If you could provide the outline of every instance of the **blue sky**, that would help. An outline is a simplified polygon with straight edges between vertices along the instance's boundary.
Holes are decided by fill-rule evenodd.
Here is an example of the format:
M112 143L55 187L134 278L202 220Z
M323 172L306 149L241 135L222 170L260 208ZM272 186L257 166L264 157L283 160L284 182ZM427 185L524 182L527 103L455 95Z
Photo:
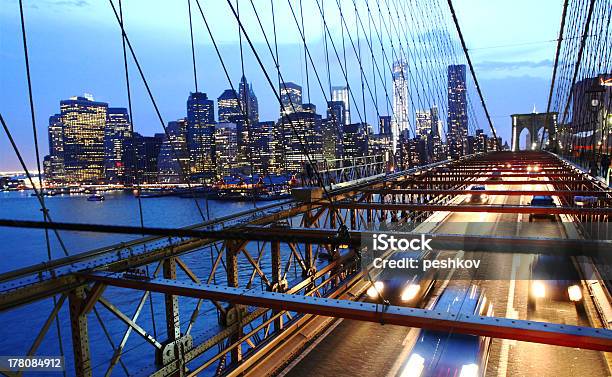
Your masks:
M59 111L59 100L84 93L92 93L97 99L118 107L126 107L126 100L119 29L107 0L24 0L38 133L44 155L47 150L46 129L49 115ZM543 111L546 104L561 12L562 0L515 0L511 1L455 0L454 4L496 128L505 140L510 136L510 113L531 112L533 106ZM186 1L158 1L124 0L126 28L166 122L184 116L186 99L193 86ZM35 155L32 138L17 0L0 0L0 111L7 122L29 166L34 167ZM225 1L200 0L235 85L241 74L237 31L234 19ZM298 43L300 39L286 1L275 2L281 67L286 81L305 82L303 56ZM215 99L228 85L200 16L193 14L200 89ZM130 70L133 89L135 130L145 134L163 131L133 65ZM253 84L260 101L262 120L275 120L279 112L274 97L252 54L245 48L246 75ZM319 10L315 1L304 0L304 15L307 37L315 62L324 62ZM241 1L242 15L258 49L266 49L249 1ZM17 170L19 165L3 131L0 135L0 171ZM340 35L341 24L333 19L335 1L327 0L324 9L330 20L329 27L334 38ZM272 31L269 1L256 1L265 29ZM312 101L321 108L325 101L310 71ZM266 67L273 69L273 63L268 54L263 54ZM354 24L355 19L347 13L347 24ZM332 69L340 77L337 63ZM372 122L373 114L363 114Z

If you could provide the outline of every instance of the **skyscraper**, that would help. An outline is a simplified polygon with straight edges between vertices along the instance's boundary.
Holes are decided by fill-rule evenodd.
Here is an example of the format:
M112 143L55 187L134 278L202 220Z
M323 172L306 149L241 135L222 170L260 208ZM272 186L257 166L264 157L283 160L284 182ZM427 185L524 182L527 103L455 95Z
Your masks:
M124 179L126 171L125 166L125 142L131 135L131 131L129 116L126 108L108 108L107 118L104 136L104 156L105 174L106 180L110 183L124 183Z
M215 125L215 140L216 166L217 174L220 176L227 176L231 175L236 167L237 143L237 128L235 123L223 122Z
M432 134L435 136L441 137L443 133L442 124L441 120L440 120L438 107L434 105L430 110L430 114L432 126Z
M48 128L49 150L49 167L47 172L45 172L46 179L57 181L61 181L65 178L64 163L64 144L63 125L60 114L56 114L51 116L50 115Z
M328 101L327 106L327 119L322 123L323 143L323 153L324 157L327 161L343 157L342 156L343 134L343 127L345 124L345 118L346 114L345 109L345 105L343 101Z
M281 105L280 112L281 116L289 114L293 112L301 111L302 99L302 87L292 82L286 82L281 84L280 91Z
M283 116L280 122L283 126L282 131L281 148L283 148L282 157L287 172L296 173L302 171L304 163L308 160L304 151L305 147L308 155L313 161L321 161L323 158L323 140L321 116L311 110L309 111L301 111ZM312 109L312 106L303 105L303 109Z
M344 113L345 111L344 120L344 124L351 124L350 111L349 90L349 86L334 86L331 93L332 101L340 101L344 103Z
M445 144L442 144L442 139L443 129L442 122L439 117L439 112L437 106L433 106L430 110L430 114L432 127L430 148L431 156L434 162L443 160L447 158L446 153Z
M127 184L149 184L158 182L158 159L162 143L166 135L160 133L153 136L143 136L135 131L130 138L125 141L126 148L125 157L127 174L125 179Z
M239 168L248 169L252 164L251 158L253 155L252 139L254 126L259 121L258 102L257 98L251 86L243 75L239 84L239 98L241 109L241 115L232 120L237 126L237 141L238 149L237 160Z
M341 126L346 124L345 117L346 119L345 103L342 101L327 101L327 116L328 120L332 121L336 126L337 124L337 128L341 133L342 127Z
M358 157L362 157L368 154L368 134L367 129L368 125L365 123L353 123L355 124L343 125L343 159L348 160Z
M394 153L396 152L400 134L401 134L409 129L408 112L408 102L407 65L404 61L401 60L394 62L392 69L393 89L393 116L392 120L393 148Z
M387 116L380 116L379 119L379 134L390 135L392 134L392 130L391 126L392 122L391 120L391 116L385 115Z
M94 182L104 178L104 139L108 108L108 103L96 102L90 97L71 97L70 99L60 101L60 107L61 121L63 125L64 145L64 163L66 179L71 182Z
M449 147L449 151L451 158L456 158L465 154L468 130L467 102L466 95L466 65L448 65L448 122L447 143Z
M191 163L191 173L199 178L211 177L215 173L214 158L214 132L215 128L214 113L214 105L213 101L209 99L205 93L197 92L190 94L187 103L187 141Z
M164 135L157 161L158 169L158 179L160 183L183 183L188 172L190 159L187 143L187 119L180 119L176 121L169 121L166 129L168 136Z
M488 150L488 137L484 132L484 130L480 129L479 129L475 131L475 144L474 148L476 153L486 153Z
M430 110L417 110L416 113L416 130L417 136L423 137L427 137L428 135L432 134L432 123L431 114Z
M218 119L219 123L234 122L235 118L242 115L238 97L238 95L235 90L231 89L227 89L217 98L218 114Z
M273 137L274 121L266 121L264 122L258 122L253 125L252 135L253 153L252 160L253 174L266 175L270 173L271 160L273 159Z
M245 76L243 75L239 84L239 99L241 102L242 112L248 114L248 116L250 123L255 123L259 121L258 101L256 96L251 85L247 81Z

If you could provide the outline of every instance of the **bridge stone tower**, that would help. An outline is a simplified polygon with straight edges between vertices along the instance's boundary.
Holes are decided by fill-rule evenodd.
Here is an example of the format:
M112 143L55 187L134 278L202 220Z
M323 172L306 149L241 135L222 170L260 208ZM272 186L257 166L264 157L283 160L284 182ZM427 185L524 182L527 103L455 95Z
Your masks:
M521 132L526 128L529 132L529 141L527 149L531 149L531 146L538 145L541 141L537 133L542 129L545 130L550 148L556 148L557 112L552 112L550 113L511 114L512 122L512 151L519 151L519 139Z

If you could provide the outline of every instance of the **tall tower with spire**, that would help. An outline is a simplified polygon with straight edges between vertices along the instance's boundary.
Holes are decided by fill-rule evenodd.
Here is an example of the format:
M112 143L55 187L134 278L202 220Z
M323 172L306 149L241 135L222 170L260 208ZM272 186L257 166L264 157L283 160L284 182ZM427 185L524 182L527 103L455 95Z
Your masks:
M253 90L252 85L249 84L244 74L241 78L239 85L239 99L241 103L242 112L248 114L249 121L253 124L259 122L258 102L257 98Z
M257 127L259 120L258 101L252 87L248 82L244 74L240 80L238 93L241 115L237 120L237 129L238 167L249 168L256 152L252 147L253 131Z

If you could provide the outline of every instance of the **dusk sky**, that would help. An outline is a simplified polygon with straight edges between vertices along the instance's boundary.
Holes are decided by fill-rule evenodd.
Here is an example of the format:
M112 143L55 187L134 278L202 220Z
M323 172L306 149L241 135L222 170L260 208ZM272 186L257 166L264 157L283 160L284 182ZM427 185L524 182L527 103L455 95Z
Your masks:
M47 117L59 111L59 100L89 92L97 99L116 107L127 107L122 56L120 31L107 0L24 0L37 124L42 155L47 154ZM455 0L454 4L494 123L504 141L510 138L510 114L545 110L562 7L562 0L514 0L510 1L472 0ZM126 29L149 81L165 122L186 116L185 103L189 92L194 90L186 1L155 1L133 0L124 2ZM14 136L29 168L33 168L35 161L17 0L0 0L0 111ZM241 74L236 23L225 1L200 0L236 87ZM228 85L201 18L194 9L194 23L199 89L215 100ZM286 80L302 84L304 79L299 39L287 2L280 1L276 10L281 69ZM144 135L162 131L136 70L131 67L130 72L133 90L135 130ZM245 72L259 99L261 120L277 120L278 104L254 59L245 46ZM304 12L307 37L316 64L324 65L321 22L315 0L305 0ZM247 30L253 30L254 43L266 54L264 62L272 72L273 64L255 20L249 0L241 5ZM0 130L0 171L21 170L4 132ZM266 29L271 30L269 1L256 1ZM312 90L312 102L317 105L319 113L324 113L324 100L320 91ZM340 35L340 22L329 22L333 35ZM325 1L325 9L332 13L336 1ZM484 119L478 119L482 128L486 126ZM368 122L375 123L370 113Z

